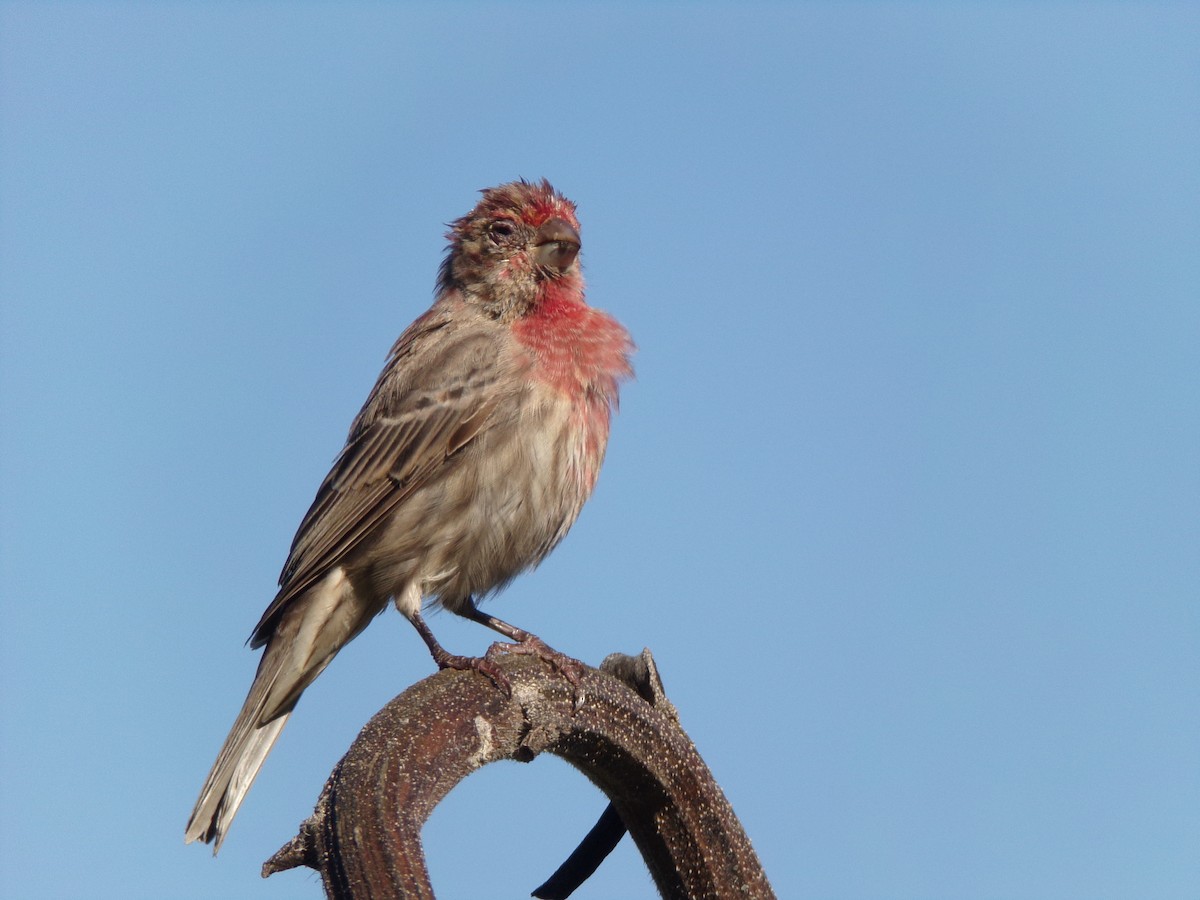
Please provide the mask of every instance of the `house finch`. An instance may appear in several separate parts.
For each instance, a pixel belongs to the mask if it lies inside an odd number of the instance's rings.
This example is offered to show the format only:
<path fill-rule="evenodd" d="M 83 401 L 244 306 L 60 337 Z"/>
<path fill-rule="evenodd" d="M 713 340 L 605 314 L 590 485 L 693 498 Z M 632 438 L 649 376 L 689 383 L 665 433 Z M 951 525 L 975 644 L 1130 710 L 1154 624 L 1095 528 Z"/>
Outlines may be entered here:
<path fill-rule="evenodd" d="M 621 380 L 631 376 L 632 339 L 612 317 L 587 305 L 579 263 L 580 235 L 574 205 L 547 184 L 519 181 L 486 190 L 476 208 L 450 226 L 448 251 L 439 273 L 434 304 L 401 335 L 294 539 L 277 594 L 252 634 L 250 646 L 265 648 L 252 687 L 206 781 L 186 829 L 186 841 L 214 842 L 215 853 L 252 782 L 301 694 L 337 653 L 392 601 L 419 631 L 439 667 L 474 668 L 498 676 L 487 660 L 450 655 L 439 645 L 420 614 L 426 601 L 487 625 L 536 653 L 552 653 L 536 637 L 477 610 L 475 602 L 539 563 L 565 536 L 597 482 Z"/>

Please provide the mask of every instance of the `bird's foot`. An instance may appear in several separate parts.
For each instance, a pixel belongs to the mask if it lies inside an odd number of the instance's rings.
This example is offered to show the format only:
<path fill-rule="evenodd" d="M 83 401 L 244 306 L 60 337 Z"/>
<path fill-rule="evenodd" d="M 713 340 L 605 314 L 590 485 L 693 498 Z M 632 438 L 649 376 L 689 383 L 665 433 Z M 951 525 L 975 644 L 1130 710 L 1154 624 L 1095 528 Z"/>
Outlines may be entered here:
<path fill-rule="evenodd" d="M 474 657 L 451 654 L 444 652 L 439 654 L 435 652 L 434 659 L 440 669 L 452 669 L 466 671 L 477 671 L 489 678 L 501 691 L 511 698 L 512 694 L 512 686 L 510 680 L 495 662 L 486 657 Z"/>
<path fill-rule="evenodd" d="M 546 662 L 557 671 L 571 684 L 573 691 L 573 710 L 578 711 L 582 706 L 585 699 L 585 694 L 581 685 L 581 679 L 586 667 L 577 660 L 551 647 L 535 635 L 527 633 L 522 639 L 514 643 L 500 642 L 493 643 L 485 655 L 485 660 L 498 653 L 508 653 L 516 655 L 531 655 Z"/>

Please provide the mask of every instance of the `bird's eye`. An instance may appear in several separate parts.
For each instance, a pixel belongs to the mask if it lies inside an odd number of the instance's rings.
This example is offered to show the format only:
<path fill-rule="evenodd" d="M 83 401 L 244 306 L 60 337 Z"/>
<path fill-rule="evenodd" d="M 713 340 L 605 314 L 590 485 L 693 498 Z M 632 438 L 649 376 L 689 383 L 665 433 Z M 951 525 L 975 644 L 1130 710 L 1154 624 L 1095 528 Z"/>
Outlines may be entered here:
<path fill-rule="evenodd" d="M 512 236 L 515 230 L 513 224 L 507 221 L 502 220 L 492 224 L 489 228 L 488 233 L 489 238 L 495 243 L 500 243 L 506 240 Z"/>

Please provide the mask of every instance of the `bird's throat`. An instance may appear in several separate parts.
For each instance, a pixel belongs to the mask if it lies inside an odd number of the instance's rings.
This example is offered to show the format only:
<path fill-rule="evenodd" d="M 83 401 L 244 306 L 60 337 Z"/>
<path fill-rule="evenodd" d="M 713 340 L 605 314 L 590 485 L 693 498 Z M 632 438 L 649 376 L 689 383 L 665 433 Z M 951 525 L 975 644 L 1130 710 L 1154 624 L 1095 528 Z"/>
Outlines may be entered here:
<path fill-rule="evenodd" d="M 534 360 L 534 373 L 543 381 L 569 394 L 581 391 L 598 392 L 610 403 L 615 402 L 618 382 L 633 374 L 629 358 L 633 345 L 626 330 L 607 314 L 587 305 L 577 283 L 548 281 L 541 288 L 538 299 L 528 313 L 513 324 L 514 334 L 519 342 L 529 350 Z"/>

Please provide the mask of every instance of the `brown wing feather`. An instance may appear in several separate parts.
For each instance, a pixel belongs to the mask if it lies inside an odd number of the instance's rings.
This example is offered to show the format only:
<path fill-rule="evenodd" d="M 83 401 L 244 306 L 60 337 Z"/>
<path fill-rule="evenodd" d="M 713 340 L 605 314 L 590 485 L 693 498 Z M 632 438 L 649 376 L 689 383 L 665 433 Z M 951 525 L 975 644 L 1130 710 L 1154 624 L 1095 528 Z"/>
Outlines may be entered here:
<path fill-rule="evenodd" d="M 481 328 L 449 326 L 436 305 L 398 340 L 381 375 L 351 430 L 349 440 L 322 484 L 298 530 L 280 578 L 280 590 L 254 630 L 250 643 L 253 648 L 265 644 L 288 603 L 321 579 L 390 516 L 415 490 L 440 476 L 448 460 L 487 428 L 502 397 L 496 386 L 501 370 L 496 342 Z"/>

